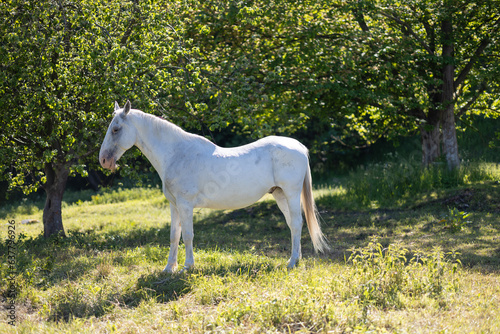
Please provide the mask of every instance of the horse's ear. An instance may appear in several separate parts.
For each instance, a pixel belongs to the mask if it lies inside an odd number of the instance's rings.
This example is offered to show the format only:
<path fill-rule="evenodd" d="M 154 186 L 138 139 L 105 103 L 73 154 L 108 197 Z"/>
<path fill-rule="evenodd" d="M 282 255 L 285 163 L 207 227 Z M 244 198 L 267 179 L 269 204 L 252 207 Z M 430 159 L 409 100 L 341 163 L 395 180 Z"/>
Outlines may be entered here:
<path fill-rule="evenodd" d="M 123 109 L 123 115 L 127 115 L 129 112 L 131 108 L 131 104 L 129 100 L 128 99 Z"/>
<path fill-rule="evenodd" d="M 115 111 L 119 110 L 120 108 L 119 104 L 115 101 L 114 110 Z"/>

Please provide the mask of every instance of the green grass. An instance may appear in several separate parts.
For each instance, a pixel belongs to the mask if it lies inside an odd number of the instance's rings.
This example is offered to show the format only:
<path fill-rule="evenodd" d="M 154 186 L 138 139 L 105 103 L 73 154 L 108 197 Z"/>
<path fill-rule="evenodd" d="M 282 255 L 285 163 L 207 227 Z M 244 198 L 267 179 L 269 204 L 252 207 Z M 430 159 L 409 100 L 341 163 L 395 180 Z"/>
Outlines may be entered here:
<path fill-rule="evenodd" d="M 332 246 L 332 253 L 316 256 L 305 228 L 302 240 L 304 258 L 296 269 L 288 271 L 286 265 L 290 249 L 290 232 L 274 202 L 268 197 L 246 209 L 230 211 L 197 210 L 195 216 L 195 268 L 189 272 L 170 275 L 163 273 L 169 249 L 169 207 L 160 190 L 140 188 L 67 195 L 62 217 L 69 237 L 46 240 L 41 237 L 42 223 L 21 224 L 21 220 L 29 218 L 41 220 L 43 203 L 25 202 L 0 209 L 0 217 L 4 222 L 16 220 L 18 294 L 16 299 L 17 331 L 21 333 L 50 333 L 251 332 L 305 332 L 492 333 L 500 331 L 500 190 L 498 169 L 494 165 L 468 166 L 455 175 L 442 171 L 417 171 L 406 181 L 399 174 L 380 172 L 392 166 L 371 166 L 355 171 L 345 180 L 334 180 L 314 191 L 323 221 L 323 228 Z M 5 296 L 7 292 L 7 225 L 0 229 L 2 263 L 0 293 Z M 396 189 L 403 184 L 420 184 L 434 184 L 434 186 L 392 193 L 387 189 Z M 12 331 L 2 313 L 0 332 Z M 185 258 L 182 244 L 179 253 L 180 264 Z M 452 221 L 458 228 L 450 228 Z"/>

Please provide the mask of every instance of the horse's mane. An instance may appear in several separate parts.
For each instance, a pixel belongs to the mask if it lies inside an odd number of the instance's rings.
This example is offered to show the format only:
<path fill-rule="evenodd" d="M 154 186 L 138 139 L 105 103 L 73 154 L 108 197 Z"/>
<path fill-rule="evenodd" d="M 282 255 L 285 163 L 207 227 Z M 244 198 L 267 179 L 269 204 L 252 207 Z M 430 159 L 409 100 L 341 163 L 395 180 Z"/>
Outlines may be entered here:
<path fill-rule="evenodd" d="M 198 136 L 185 131 L 180 127 L 169 121 L 158 116 L 147 113 L 141 111 L 141 112 L 136 113 L 141 119 L 151 124 L 153 130 L 156 134 L 161 135 L 167 133 L 172 134 L 177 137 L 181 139 L 191 139 Z"/>

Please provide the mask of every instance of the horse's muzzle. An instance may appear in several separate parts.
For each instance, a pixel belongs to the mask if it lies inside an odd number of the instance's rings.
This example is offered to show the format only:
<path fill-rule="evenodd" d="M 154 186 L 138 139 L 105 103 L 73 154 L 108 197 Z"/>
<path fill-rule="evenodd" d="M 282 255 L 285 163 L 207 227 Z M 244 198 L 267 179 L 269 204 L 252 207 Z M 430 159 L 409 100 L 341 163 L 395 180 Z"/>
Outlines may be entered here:
<path fill-rule="evenodd" d="M 99 157 L 99 159 L 100 163 L 103 168 L 112 170 L 112 171 L 116 170 L 117 165 L 116 164 L 116 159 L 114 155 L 115 154 L 110 154 L 108 150 L 107 152 L 102 152 Z"/>

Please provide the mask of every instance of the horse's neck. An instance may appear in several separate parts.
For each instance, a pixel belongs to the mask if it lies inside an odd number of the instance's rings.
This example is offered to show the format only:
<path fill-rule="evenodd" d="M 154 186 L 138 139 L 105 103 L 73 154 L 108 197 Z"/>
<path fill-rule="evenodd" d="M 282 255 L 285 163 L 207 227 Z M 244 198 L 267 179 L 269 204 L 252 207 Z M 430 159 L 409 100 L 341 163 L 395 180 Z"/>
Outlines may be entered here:
<path fill-rule="evenodd" d="M 158 123 L 154 116 L 137 114 L 134 122 L 138 132 L 138 137 L 136 145 L 152 164 L 158 173 L 163 173 L 165 167 L 169 165 L 169 161 L 176 151 L 181 147 L 191 142 L 195 142 L 200 140 L 204 140 L 204 138 L 185 132 L 173 124 L 167 121 Z"/>

